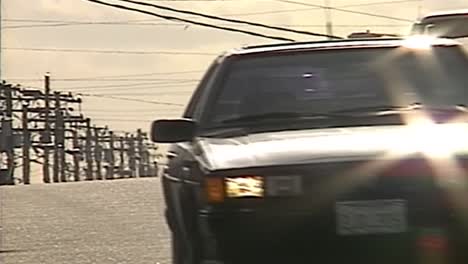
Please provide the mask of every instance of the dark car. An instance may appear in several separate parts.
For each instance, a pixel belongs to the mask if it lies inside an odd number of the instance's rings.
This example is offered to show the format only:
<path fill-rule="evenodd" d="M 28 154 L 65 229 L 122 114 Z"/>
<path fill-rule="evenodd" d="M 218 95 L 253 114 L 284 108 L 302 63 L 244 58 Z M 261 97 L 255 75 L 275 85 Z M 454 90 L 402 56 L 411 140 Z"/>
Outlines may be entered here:
<path fill-rule="evenodd" d="M 173 263 L 340 263 L 365 264 L 468 263 L 468 189 L 466 184 L 468 164 L 468 127 L 466 118 L 468 98 L 468 59 L 457 42 L 441 39 L 410 38 L 406 39 L 366 39 L 284 44 L 246 47 L 223 54 L 215 60 L 194 93 L 182 118 L 153 122 L 152 135 L 153 141 L 170 144 L 161 178 L 165 197 L 167 222 L 172 232 Z"/>

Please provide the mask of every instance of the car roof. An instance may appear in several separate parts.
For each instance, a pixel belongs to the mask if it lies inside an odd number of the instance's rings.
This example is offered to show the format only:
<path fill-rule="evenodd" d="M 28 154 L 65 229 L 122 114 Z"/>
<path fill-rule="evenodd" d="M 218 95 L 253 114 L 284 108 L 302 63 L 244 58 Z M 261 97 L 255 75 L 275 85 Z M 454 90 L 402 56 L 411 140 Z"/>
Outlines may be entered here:
<path fill-rule="evenodd" d="M 371 39 L 353 39 L 331 40 L 308 42 L 294 42 L 274 44 L 251 46 L 246 46 L 239 49 L 234 49 L 225 53 L 224 56 L 257 54 L 266 53 L 295 51 L 321 49 L 337 49 L 335 50 L 354 48 L 367 48 L 390 47 L 396 47 L 403 46 L 408 39 L 402 38 L 373 38 Z M 435 38 L 431 41 L 431 45 L 436 46 L 451 46 L 460 45 L 459 42 L 449 39 Z"/>
<path fill-rule="evenodd" d="M 419 21 L 422 22 L 425 20 L 429 20 L 433 18 L 446 17 L 464 15 L 468 15 L 468 9 L 455 9 L 457 10 L 442 11 L 438 11 L 427 14 L 422 17 Z"/>

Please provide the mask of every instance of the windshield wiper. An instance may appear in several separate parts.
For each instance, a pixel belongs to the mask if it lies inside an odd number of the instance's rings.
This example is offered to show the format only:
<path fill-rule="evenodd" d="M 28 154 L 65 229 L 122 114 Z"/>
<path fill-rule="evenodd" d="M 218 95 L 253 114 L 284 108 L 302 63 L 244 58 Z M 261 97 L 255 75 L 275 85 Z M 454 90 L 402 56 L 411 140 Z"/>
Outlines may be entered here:
<path fill-rule="evenodd" d="M 238 116 L 240 117 L 231 118 L 220 121 L 220 123 L 224 124 L 239 123 L 249 122 L 264 121 L 270 121 L 294 119 L 327 119 L 331 118 L 344 117 L 344 115 L 333 114 L 323 113 L 311 113 L 289 112 L 268 112 L 270 113 L 257 114 Z"/>

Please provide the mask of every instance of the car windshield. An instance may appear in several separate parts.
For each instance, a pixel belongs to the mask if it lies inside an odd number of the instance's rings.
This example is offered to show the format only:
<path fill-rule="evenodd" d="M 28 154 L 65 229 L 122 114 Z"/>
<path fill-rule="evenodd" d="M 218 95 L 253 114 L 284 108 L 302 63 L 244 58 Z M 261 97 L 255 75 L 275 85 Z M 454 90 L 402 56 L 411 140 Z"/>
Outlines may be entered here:
<path fill-rule="evenodd" d="M 463 37 L 467 35 L 468 26 L 467 28 L 468 19 L 464 16 L 458 17 L 449 17 L 440 17 L 428 18 L 417 24 L 417 26 L 413 27 L 413 33 L 417 33 L 422 34 L 426 33 L 433 34 L 440 37 L 453 38 Z"/>
<path fill-rule="evenodd" d="M 422 21 L 414 24 L 411 30 L 411 35 L 427 34 L 439 37 L 447 38 L 451 38 L 455 39 L 463 45 L 465 51 L 468 51 L 468 17 L 466 12 L 459 15 L 455 15 L 429 16 L 422 19 Z"/>
<path fill-rule="evenodd" d="M 221 126 L 225 120 L 231 120 L 245 116 L 264 115 L 270 113 L 281 112 L 305 114 L 310 113 L 333 113 L 344 109 L 363 108 L 381 105 L 404 106 L 415 102 L 434 107 L 468 104 L 468 62 L 462 51 L 457 46 L 437 46 L 427 50 L 416 50 L 404 48 L 361 48 L 317 51 L 309 51 L 291 54 L 250 56 L 233 61 L 214 101 L 207 119 L 209 126 Z M 254 119 L 252 123 L 261 124 L 262 120 Z"/>

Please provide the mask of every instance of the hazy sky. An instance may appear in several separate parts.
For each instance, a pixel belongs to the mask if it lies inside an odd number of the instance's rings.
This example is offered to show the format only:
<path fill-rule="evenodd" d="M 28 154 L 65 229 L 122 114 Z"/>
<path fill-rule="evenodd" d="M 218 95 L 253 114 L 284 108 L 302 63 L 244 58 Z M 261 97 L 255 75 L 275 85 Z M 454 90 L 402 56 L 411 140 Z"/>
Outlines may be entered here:
<path fill-rule="evenodd" d="M 215 55 L 225 50 L 247 44 L 266 43 L 275 41 L 245 35 L 168 21 L 145 15 L 103 6 L 83 0 L 2 0 L 3 14 L 3 28 L 2 79 L 29 87 L 43 87 L 42 77 L 47 72 L 51 72 L 53 90 L 109 95 L 185 105 L 198 80 Z M 145 0 L 158 4 L 218 15 L 324 33 L 324 11 L 313 7 L 272 0 L 169 1 Z M 163 117 L 177 117 L 182 110 L 182 106 L 159 105 L 95 97 L 84 97 L 83 109 L 86 115 L 92 117 L 98 125 L 108 124 L 114 130 L 133 130 L 139 127 L 148 130 L 150 120 Z M 338 7 L 363 4 L 359 7 L 346 7 L 345 9 L 412 20 L 429 11 L 464 8 L 468 8 L 468 0 L 437 0 L 411 1 L 389 4 L 389 0 L 330 0 L 332 6 Z M 411 25 L 407 22 L 337 11 L 332 11 L 334 34 L 344 36 L 352 32 L 368 29 L 379 32 L 406 33 Z M 306 36 L 231 24 L 239 28 L 302 40 L 320 39 Z M 137 51 L 152 52 L 168 52 L 172 54 L 129 54 L 109 53 L 105 54 L 78 52 L 80 50 Z M 191 17 L 149 8 L 141 8 L 163 14 L 178 16 L 216 24 L 227 23 Z M 76 52 L 18 50 L 17 49 L 71 49 Z M 295 0 L 299 2 L 322 5 L 324 0 Z M 77 22 L 91 22 L 95 24 L 65 25 L 68 21 Z M 99 22 L 128 22 L 117 24 L 96 24 Z M 111 76 L 111 80 L 103 81 L 103 76 Z M 112 3 L 118 3 L 118 0 L 103 0 Z M 258 14 L 266 11 L 275 11 L 268 14 Z M 364 4 L 381 2 L 375 5 Z"/>

